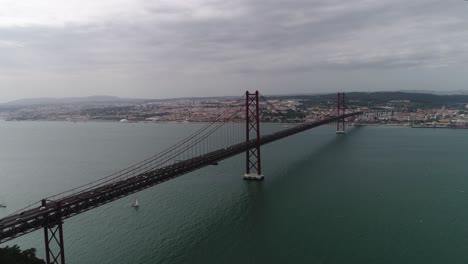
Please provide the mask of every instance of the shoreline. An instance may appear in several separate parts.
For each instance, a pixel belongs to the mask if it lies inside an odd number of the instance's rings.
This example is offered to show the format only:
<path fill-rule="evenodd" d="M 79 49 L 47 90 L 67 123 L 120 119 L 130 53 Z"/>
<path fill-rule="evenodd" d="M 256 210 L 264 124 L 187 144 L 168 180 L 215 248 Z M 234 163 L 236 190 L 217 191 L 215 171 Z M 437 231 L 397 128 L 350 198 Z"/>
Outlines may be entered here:
<path fill-rule="evenodd" d="M 52 122 L 75 123 L 110 123 L 133 124 L 187 124 L 208 123 L 213 121 L 188 121 L 190 122 L 182 121 L 145 121 L 141 120 L 137 121 L 130 121 L 123 122 L 119 120 L 5 120 L 1 119 L 0 123 L 5 122 Z M 347 126 L 357 127 L 370 126 L 377 126 L 400 127 L 422 128 L 445 129 L 468 129 L 468 127 L 461 127 L 439 126 L 432 126 L 412 125 L 407 123 L 403 124 L 396 124 L 390 123 L 392 124 L 348 124 Z M 292 126 L 304 124 L 305 123 L 277 123 L 265 122 L 264 124 L 270 124 L 285 126 Z M 229 122 L 235 124 L 243 124 L 243 122 Z M 329 125 L 335 125 L 330 123 Z"/>
<path fill-rule="evenodd" d="M 147 121 L 142 120 L 136 121 L 132 121 L 130 120 L 123 122 L 119 120 L 0 120 L 0 123 L 5 122 L 52 122 L 75 123 L 113 123 L 132 124 L 136 124 L 141 123 L 147 124 L 151 123 L 156 124 L 178 124 L 201 123 L 208 123 L 213 121 L 187 121 L 189 122 L 183 121 L 151 121 L 147 120 Z M 403 127 L 407 127 L 412 126 L 409 124 L 347 124 L 347 126 L 388 126 Z M 307 122 L 295 123 L 282 123 L 264 122 L 260 123 L 263 124 L 270 124 L 268 125 L 275 124 L 273 125 L 291 126 L 304 124 Z M 244 124 L 243 120 L 242 122 L 228 122 L 235 124 Z M 326 124 L 327 125 L 335 125 L 334 123 Z"/>
<path fill-rule="evenodd" d="M 438 129 L 468 129 L 468 127 L 458 127 L 442 126 L 411 126 L 411 128 L 426 128 L 431 129 L 429 128 Z"/>

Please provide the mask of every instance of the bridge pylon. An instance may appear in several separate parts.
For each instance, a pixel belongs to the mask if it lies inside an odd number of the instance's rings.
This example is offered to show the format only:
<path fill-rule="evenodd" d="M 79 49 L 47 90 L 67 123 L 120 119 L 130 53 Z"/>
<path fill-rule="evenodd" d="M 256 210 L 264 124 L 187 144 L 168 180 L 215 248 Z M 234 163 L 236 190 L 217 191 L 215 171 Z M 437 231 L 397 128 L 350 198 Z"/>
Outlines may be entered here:
<path fill-rule="evenodd" d="M 55 205 L 55 221 L 47 224 L 44 228 L 44 232 L 46 260 L 46 264 L 65 264 L 64 246 L 63 227 L 63 223 L 61 205 L 61 201 L 52 201 Z M 42 201 L 42 208 L 47 211 L 47 202 L 44 198 Z M 49 219 L 47 216 L 45 219 Z"/>
<path fill-rule="evenodd" d="M 249 148 L 246 152 L 246 172 L 243 179 L 250 180 L 263 180 L 264 178 L 261 172 L 261 156 L 260 145 L 261 147 L 260 138 L 260 129 L 259 106 L 259 92 L 257 91 L 254 93 L 249 93 L 249 91 L 246 91 L 245 105 L 246 109 L 245 115 L 246 123 L 246 143 L 249 144 L 252 136 L 256 138 L 254 148 Z"/>
<path fill-rule="evenodd" d="M 345 93 L 337 93 L 337 116 L 345 115 L 346 107 Z M 336 124 L 337 124 L 336 134 L 345 134 L 345 117 L 338 119 Z"/>

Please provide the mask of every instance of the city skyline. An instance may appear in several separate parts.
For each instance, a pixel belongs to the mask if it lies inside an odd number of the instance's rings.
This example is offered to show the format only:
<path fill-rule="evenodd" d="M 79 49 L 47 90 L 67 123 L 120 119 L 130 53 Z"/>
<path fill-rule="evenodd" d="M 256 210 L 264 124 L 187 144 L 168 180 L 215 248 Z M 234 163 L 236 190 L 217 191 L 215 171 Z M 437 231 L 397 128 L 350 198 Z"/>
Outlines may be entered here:
<path fill-rule="evenodd" d="M 464 90 L 468 79 L 464 72 L 468 63 L 467 5 L 462 1 L 378 1 L 364 0 L 349 2 L 317 0 L 288 2 L 255 0 L 245 1 L 139 1 L 109 0 L 96 2 L 88 1 L 6 1 L 0 17 L 0 87 L 0 103 L 22 98 L 106 95 L 135 98 L 174 98 L 178 97 L 238 95 L 247 90 L 260 90 L 266 94 L 318 93 L 342 91 L 426 90 L 441 91 Z"/>

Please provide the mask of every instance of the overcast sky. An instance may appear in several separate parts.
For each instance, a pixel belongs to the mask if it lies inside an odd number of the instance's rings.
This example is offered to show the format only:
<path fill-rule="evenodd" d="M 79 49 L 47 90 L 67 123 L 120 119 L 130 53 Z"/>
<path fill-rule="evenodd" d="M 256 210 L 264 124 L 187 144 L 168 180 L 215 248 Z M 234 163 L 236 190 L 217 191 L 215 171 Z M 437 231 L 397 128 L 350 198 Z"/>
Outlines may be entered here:
<path fill-rule="evenodd" d="M 6 0 L 0 0 L 0 102 L 27 97 L 54 97 L 104 95 L 114 95 L 123 97 L 160 98 L 187 96 L 239 95 L 247 89 L 258 89 L 264 94 L 318 92 L 400 90 L 419 89 L 443 91 L 468 89 L 468 2 L 461 0 L 250 0 Z"/>

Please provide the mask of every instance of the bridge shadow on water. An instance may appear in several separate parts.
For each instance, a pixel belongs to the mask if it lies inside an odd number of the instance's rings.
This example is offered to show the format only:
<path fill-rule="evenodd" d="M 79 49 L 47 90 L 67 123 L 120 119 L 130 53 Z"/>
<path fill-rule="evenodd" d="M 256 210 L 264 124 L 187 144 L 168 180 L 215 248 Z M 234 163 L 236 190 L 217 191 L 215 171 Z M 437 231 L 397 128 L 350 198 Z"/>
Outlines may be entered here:
<path fill-rule="evenodd" d="M 260 207 L 264 197 L 267 192 L 276 192 L 280 190 L 287 192 L 292 191 L 286 186 L 290 185 L 294 186 L 298 183 L 306 179 L 306 183 L 313 183 L 314 179 L 319 175 L 307 174 L 314 171 L 313 167 L 324 166 L 320 163 L 325 160 L 329 161 L 335 158 L 340 159 L 336 154 L 341 148 L 345 148 L 347 144 L 353 140 L 352 137 L 360 134 L 363 128 L 361 127 L 354 127 L 347 131 L 347 135 L 333 135 L 328 138 L 318 147 L 311 144 L 310 149 L 307 143 L 300 145 L 300 148 L 308 148 L 309 151 L 301 153 L 294 157 L 295 161 L 290 162 L 290 160 L 284 163 L 272 164 L 268 154 L 264 154 L 263 167 L 264 165 L 265 178 L 264 182 L 260 183 L 253 181 L 246 181 L 245 184 L 246 195 L 250 198 L 249 202 L 254 201 L 258 202 Z M 281 146 L 275 146 L 274 143 L 270 146 L 273 150 L 277 150 Z M 339 166 L 339 164 L 330 164 L 331 165 Z M 255 208 L 254 212 L 259 208 Z M 333 133 L 336 131 L 329 131 Z"/>
<path fill-rule="evenodd" d="M 282 182 L 294 180 L 294 177 L 300 176 L 300 173 L 304 167 L 312 167 L 315 165 L 320 163 L 323 158 L 322 157 L 335 153 L 346 146 L 351 141 L 353 136 L 360 134 L 363 128 L 361 127 L 354 127 L 347 131 L 346 135 L 334 135 L 326 139 L 326 142 L 322 142 L 319 146 L 311 146 L 309 147 L 307 143 L 301 145 L 301 148 L 309 148 L 309 150 L 298 157 L 296 161 L 281 164 L 281 171 L 273 171 L 270 173 L 278 174 L 269 179 L 267 174 L 266 176 L 266 180 L 272 181 L 272 184 L 284 184 Z M 339 163 L 338 156 L 336 158 L 336 162 Z M 267 162 L 264 166 L 268 166 Z M 274 177 L 279 175 L 282 177 Z M 308 177 L 314 175 L 307 175 Z"/>

